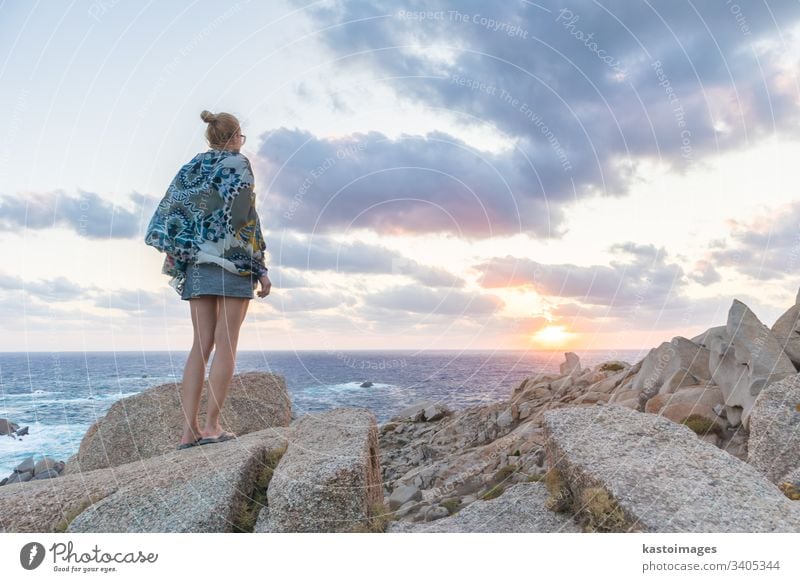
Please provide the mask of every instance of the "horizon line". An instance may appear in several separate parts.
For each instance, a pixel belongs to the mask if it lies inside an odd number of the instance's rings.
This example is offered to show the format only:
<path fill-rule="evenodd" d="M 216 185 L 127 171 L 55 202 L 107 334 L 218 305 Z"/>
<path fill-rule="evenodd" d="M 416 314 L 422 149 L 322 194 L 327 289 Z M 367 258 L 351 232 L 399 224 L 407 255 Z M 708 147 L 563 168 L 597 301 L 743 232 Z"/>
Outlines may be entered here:
<path fill-rule="evenodd" d="M 358 348 L 338 350 L 318 349 L 311 348 L 307 349 L 266 349 L 262 350 L 256 349 L 247 350 L 238 349 L 236 353 L 251 352 L 284 352 L 288 353 L 309 352 L 326 352 L 330 353 L 343 352 L 373 352 L 377 351 L 410 352 L 418 351 L 427 352 L 555 352 L 563 353 L 570 352 L 597 352 L 650 350 L 652 346 L 648 347 L 620 348 L 604 348 L 583 349 L 579 348 L 565 349 L 516 349 L 466 348 L 462 349 L 456 348 L 433 348 L 429 349 L 411 348 Z M 187 349 L 137 350 L 34 350 L 0 351 L 0 354 L 51 353 L 141 353 L 168 352 L 189 352 L 192 348 Z"/>

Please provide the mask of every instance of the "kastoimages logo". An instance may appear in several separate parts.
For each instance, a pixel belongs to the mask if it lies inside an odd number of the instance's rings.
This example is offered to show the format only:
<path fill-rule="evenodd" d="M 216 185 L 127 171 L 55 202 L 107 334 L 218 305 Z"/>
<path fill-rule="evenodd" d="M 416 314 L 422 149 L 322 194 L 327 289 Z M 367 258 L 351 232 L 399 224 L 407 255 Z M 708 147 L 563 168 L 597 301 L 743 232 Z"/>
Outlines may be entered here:
<path fill-rule="evenodd" d="M 20 553 L 20 560 L 22 567 L 28 570 L 32 570 L 40 566 L 44 559 L 45 555 L 45 549 L 43 545 L 37 542 L 31 542 L 24 545 Z"/>

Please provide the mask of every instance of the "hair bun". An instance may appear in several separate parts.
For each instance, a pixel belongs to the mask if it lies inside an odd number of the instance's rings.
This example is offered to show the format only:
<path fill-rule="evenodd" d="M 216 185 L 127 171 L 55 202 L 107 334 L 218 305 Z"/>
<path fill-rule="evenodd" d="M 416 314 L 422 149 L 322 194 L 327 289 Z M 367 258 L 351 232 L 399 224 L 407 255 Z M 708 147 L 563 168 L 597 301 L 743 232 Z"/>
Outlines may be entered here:
<path fill-rule="evenodd" d="M 216 121 L 216 115 L 207 110 L 203 110 L 200 115 L 202 120 L 207 123 L 211 122 Z"/>

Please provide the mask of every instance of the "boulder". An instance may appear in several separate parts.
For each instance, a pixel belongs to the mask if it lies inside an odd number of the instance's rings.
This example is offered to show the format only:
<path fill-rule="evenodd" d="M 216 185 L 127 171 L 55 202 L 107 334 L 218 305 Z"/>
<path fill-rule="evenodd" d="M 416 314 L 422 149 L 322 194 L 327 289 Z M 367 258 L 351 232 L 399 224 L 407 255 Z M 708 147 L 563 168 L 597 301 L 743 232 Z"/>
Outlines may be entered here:
<path fill-rule="evenodd" d="M 376 418 L 370 410 L 358 408 L 337 408 L 320 414 L 303 416 L 292 423 L 292 438 L 276 469 L 267 493 L 268 511 L 259 515 L 256 532 L 346 532 L 372 528 L 384 512 L 382 482 Z"/>
<path fill-rule="evenodd" d="M 487 405 L 478 405 L 459 410 L 457 414 L 443 419 L 437 427 L 435 433 L 431 438 L 429 444 L 439 449 L 460 452 L 467 448 L 488 443 L 512 431 L 519 421 L 519 407 L 517 403 L 498 402 Z"/>
<path fill-rule="evenodd" d="M 741 422 L 745 429 L 749 429 L 749 418 L 752 407 L 759 392 L 766 386 L 787 376 L 797 374 L 796 369 L 769 328 L 766 327 L 744 303 L 734 299 L 728 315 L 725 334 L 717 333 L 710 336 L 709 341 L 710 356 L 709 363 L 714 383 L 720 386 L 724 397 L 729 420 L 741 412 Z"/>
<path fill-rule="evenodd" d="M 561 375 L 578 375 L 581 371 L 581 367 L 579 357 L 573 352 L 565 352 L 565 362 L 560 365 L 560 371 Z"/>
<path fill-rule="evenodd" d="M 9 435 L 15 432 L 20 426 L 15 423 L 11 422 L 6 419 L 0 418 L 0 435 Z"/>
<path fill-rule="evenodd" d="M 671 394 L 660 394 L 655 396 L 648 401 L 644 412 L 658 414 L 674 422 L 686 424 L 698 434 L 713 433 L 722 434 L 726 427 L 726 423 L 715 411 L 715 406 L 722 406 L 723 396 L 718 386 L 690 386 L 681 388 Z"/>
<path fill-rule="evenodd" d="M 48 470 L 54 470 L 59 473 L 64 467 L 64 462 L 56 460 L 50 457 L 45 456 L 42 459 L 35 463 L 33 470 L 35 475 Z"/>
<path fill-rule="evenodd" d="M 776 484 L 780 482 L 783 476 L 800 465 L 800 373 L 769 385 L 760 392 L 755 401 L 750 418 L 747 461 L 767 476 L 769 480 Z"/>
<path fill-rule="evenodd" d="M 405 408 L 399 412 L 390 419 L 391 422 L 399 422 L 403 421 L 422 422 L 424 419 L 424 412 L 425 408 L 434 404 L 432 401 L 421 401 Z"/>
<path fill-rule="evenodd" d="M 690 339 L 694 343 L 698 344 L 700 346 L 710 349 L 711 340 L 725 335 L 727 327 L 724 325 L 721 326 L 713 326 L 702 333 Z"/>
<path fill-rule="evenodd" d="M 169 383 L 150 388 L 136 395 L 119 400 L 112 405 L 105 416 L 93 424 L 83 437 L 78 452 L 68 460 L 63 473 L 68 474 L 121 465 L 174 451 L 183 433 L 184 417 L 180 401 L 181 383 Z M 220 415 L 220 422 L 224 428 L 238 435 L 260 431 L 271 427 L 286 426 L 291 422 L 291 403 L 283 376 L 260 372 L 248 372 L 233 376 L 230 389 Z M 200 426 L 204 421 L 209 391 L 208 379 L 204 383 L 199 412 Z"/>
<path fill-rule="evenodd" d="M 795 505 L 755 468 L 697 437 L 689 428 L 653 414 L 641 413 L 619 406 L 610 406 L 562 408 L 544 412 L 544 425 L 547 438 L 546 451 L 549 468 L 546 480 L 551 496 L 550 507 L 573 512 L 588 531 L 637 532 L 800 532 L 800 505 Z"/>
<path fill-rule="evenodd" d="M 415 485 L 401 485 L 393 490 L 387 502 L 390 510 L 394 511 L 409 502 L 421 500 L 422 496 L 420 491 Z"/>
<path fill-rule="evenodd" d="M 14 470 L 15 472 L 20 473 L 28 472 L 33 473 L 35 468 L 35 460 L 33 456 L 27 458 L 16 466 Z"/>
<path fill-rule="evenodd" d="M 800 369 L 800 306 L 797 302 L 784 313 L 776 320 L 771 329 L 779 344 L 790 359 L 794 365 L 796 369 Z M 797 295 L 800 296 L 800 290 Z"/>
<path fill-rule="evenodd" d="M 453 515 L 426 523 L 414 523 L 402 521 L 393 521 L 387 528 L 386 533 L 577 533 L 581 531 L 571 517 L 556 513 L 545 508 L 548 495 L 545 485 L 539 482 L 522 482 L 511 486 L 498 497 L 488 500 L 478 500 L 471 503 Z"/>
<path fill-rule="evenodd" d="M 639 392 L 641 402 L 645 403 L 656 394 L 670 394 L 682 387 L 707 383 L 711 377 L 709 370 L 709 350 L 681 336 L 675 336 L 671 341 L 663 343 L 650 351 L 643 361 L 640 369 L 634 378 L 631 388 L 634 392 Z"/>
<path fill-rule="evenodd" d="M 134 462 L 60 477 L 10 484 L 0 488 L 0 524 L 3 532 L 192 532 L 196 533 L 241 531 L 235 527 L 252 528 L 255 521 L 254 492 L 264 488 L 265 473 L 269 473 L 288 444 L 287 427 L 276 427 L 241 436 L 231 441 L 179 450 Z"/>

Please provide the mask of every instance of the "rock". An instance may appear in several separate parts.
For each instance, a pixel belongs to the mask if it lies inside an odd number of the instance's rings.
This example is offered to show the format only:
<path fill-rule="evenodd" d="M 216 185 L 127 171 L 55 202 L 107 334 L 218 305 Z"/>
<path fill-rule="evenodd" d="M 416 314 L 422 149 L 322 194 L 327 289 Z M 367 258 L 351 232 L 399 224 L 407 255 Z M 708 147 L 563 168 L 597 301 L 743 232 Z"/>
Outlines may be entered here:
<path fill-rule="evenodd" d="M 792 306 L 776 320 L 771 329 L 780 346 L 792 362 L 796 369 L 800 367 L 800 304 L 797 303 Z"/>
<path fill-rule="evenodd" d="M 105 416 L 93 424 L 82 439 L 78 452 L 68 460 L 64 473 L 68 474 L 124 464 L 164 454 L 175 450 L 183 431 L 184 417 L 179 396 L 181 383 L 168 383 L 148 389 L 136 395 L 119 400 L 112 405 Z M 220 417 L 224 428 L 240 436 L 272 427 L 286 426 L 290 423 L 291 405 L 283 376 L 268 373 L 249 372 L 234 375 Z M 200 424 L 203 424 L 209 393 L 206 379 L 200 403 Z"/>
<path fill-rule="evenodd" d="M 452 413 L 448 407 L 441 403 L 429 401 L 421 401 L 413 405 L 404 409 L 395 416 L 389 419 L 394 422 L 410 421 L 415 422 L 430 422 L 439 420 Z"/>
<path fill-rule="evenodd" d="M 201 446 L 177 452 L 193 453 L 193 464 L 186 463 L 188 454 L 174 461 L 184 461 L 183 466 L 176 465 L 170 473 L 162 470 L 156 471 L 151 483 L 126 484 L 119 490 L 85 510 L 73 520 L 67 529 L 67 533 L 92 532 L 220 532 L 252 531 L 261 505 L 253 500 L 264 497 L 269 480 L 288 444 L 285 427 L 274 427 L 266 430 L 246 434 L 234 440 L 217 444 Z"/>
<path fill-rule="evenodd" d="M 33 473 L 35 468 L 35 461 L 33 456 L 27 458 L 22 462 L 15 467 L 14 471 L 18 473 L 22 473 L 27 472 Z"/>
<path fill-rule="evenodd" d="M 727 328 L 724 324 L 723 326 L 715 326 L 708 329 L 704 332 L 690 339 L 694 343 L 698 344 L 700 346 L 710 349 L 711 339 L 724 336 Z"/>
<path fill-rule="evenodd" d="M 47 469 L 35 472 L 33 479 L 48 479 L 52 478 L 59 477 L 59 473 L 54 469 Z"/>
<path fill-rule="evenodd" d="M 741 423 L 748 430 L 750 412 L 758 394 L 764 387 L 787 376 L 797 374 L 796 369 L 769 328 L 764 325 L 746 305 L 735 299 L 729 311 L 725 333 L 712 336 L 709 340 L 711 353 L 709 363 L 714 383 L 720 386 L 729 414 L 734 406 L 741 407 Z"/>
<path fill-rule="evenodd" d="M 444 405 L 439 403 L 437 403 L 432 405 L 425 408 L 423 413 L 423 417 L 426 422 L 431 422 L 440 420 L 451 413 L 450 409 Z"/>
<path fill-rule="evenodd" d="M 579 357 L 573 352 L 565 352 L 565 362 L 560 365 L 560 371 L 561 375 L 578 375 L 581 371 L 581 367 Z"/>
<path fill-rule="evenodd" d="M 425 409 L 436 404 L 430 401 L 420 401 L 402 410 L 396 415 L 389 420 L 394 421 L 400 421 L 409 420 L 413 422 L 420 422 L 424 421 L 425 415 Z"/>
<path fill-rule="evenodd" d="M 249 511 L 259 475 L 275 463 L 288 443 L 286 427 L 276 427 L 248 434 L 231 441 L 179 450 L 127 464 L 63 476 L 54 481 L 46 479 L 8 485 L 0 488 L 0 523 L 3 532 L 188 532 L 231 532 Z"/>
<path fill-rule="evenodd" d="M 29 428 L 30 427 L 26 426 L 20 429 L 19 429 L 15 432 L 17 436 L 25 436 L 29 434 Z"/>
<path fill-rule="evenodd" d="M 19 428 L 19 425 L 9 421 L 6 419 L 0 418 L 0 435 L 9 435 L 14 432 Z"/>
<path fill-rule="evenodd" d="M 417 508 L 417 503 L 414 501 L 409 501 L 398 508 L 394 512 L 394 518 L 401 518 L 406 516 L 410 513 Z"/>
<path fill-rule="evenodd" d="M 388 526 L 387 533 L 553 533 L 575 533 L 581 531 L 571 518 L 545 509 L 545 504 L 548 496 L 545 484 L 537 482 L 514 484 L 498 497 L 490 500 L 478 500 L 471 503 L 453 515 L 427 523 L 414 523 L 395 521 Z"/>
<path fill-rule="evenodd" d="M 748 446 L 748 462 L 759 470 L 771 481 L 777 484 L 785 474 L 800 465 L 800 373 L 769 385 L 760 392 L 756 399 L 751 413 Z"/>
<path fill-rule="evenodd" d="M 370 381 L 366 381 L 361 384 L 360 383 L 360 387 L 372 387 L 373 385 L 374 384 Z"/>
<path fill-rule="evenodd" d="M 718 386 L 689 386 L 681 388 L 672 394 L 659 394 L 648 400 L 644 412 L 658 414 L 674 422 L 685 424 L 698 434 L 713 433 L 721 435 L 727 425 L 714 410 L 714 406 L 722 406 L 723 396 Z"/>
<path fill-rule="evenodd" d="M 29 481 L 33 478 L 33 472 L 14 472 L 7 478 L 6 485 L 17 483 L 21 483 Z"/>
<path fill-rule="evenodd" d="M 443 451 L 462 452 L 468 448 L 488 443 L 512 431 L 519 421 L 519 409 L 517 405 L 506 402 L 498 402 L 487 405 L 480 405 L 468 407 L 459 411 L 459 413 L 442 420 L 430 440 L 429 444 Z"/>
<path fill-rule="evenodd" d="M 59 462 L 63 465 L 62 461 L 58 461 L 50 457 L 45 457 L 38 461 L 35 465 L 33 469 L 34 474 L 37 475 L 41 472 L 52 469 L 58 471 Z"/>
<path fill-rule="evenodd" d="M 800 530 L 800 506 L 795 506 L 755 468 L 716 447 L 702 441 L 688 428 L 656 415 L 636 412 L 619 406 L 561 408 L 543 413 L 547 441 L 546 448 L 549 467 L 547 482 L 551 497 L 550 507 L 574 511 L 587 530 L 623 532 L 796 532 Z"/>
<path fill-rule="evenodd" d="M 741 424 L 742 412 L 742 406 L 726 406 L 725 410 L 725 414 L 729 424 L 732 427 L 736 427 Z"/>
<path fill-rule="evenodd" d="M 640 369 L 634 378 L 631 389 L 641 394 L 640 400 L 642 404 L 657 394 L 670 394 L 682 387 L 701 384 L 708 382 L 711 376 L 709 370 L 709 350 L 700 346 L 689 340 L 680 336 L 676 336 L 669 342 L 664 342 L 657 348 L 651 349 L 643 361 Z"/>
<path fill-rule="evenodd" d="M 266 522 L 260 518 L 256 526 L 257 532 L 337 532 L 356 531 L 374 526 L 373 520 L 384 512 L 381 468 L 376 418 L 370 410 L 357 408 L 339 408 L 317 415 L 305 415 L 292 424 L 292 439 L 276 470 L 267 493 L 269 510 Z"/>
<path fill-rule="evenodd" d="M 412 485 L 401 485 L 393 491 L 388 500 L 388 505 L 391 510 L 395 510 L 407 503 L 412 501 L 416 501 L 422 498 L 420 490 L 416 487 Z"/>
<path fill-rule="evenodd" d="M 428 522 L 440 519 L 448 516 L 450 512 L 444 507 L 439 505 L 435 505 L 428 508 L 424 513 L 424 521 Z"/>

